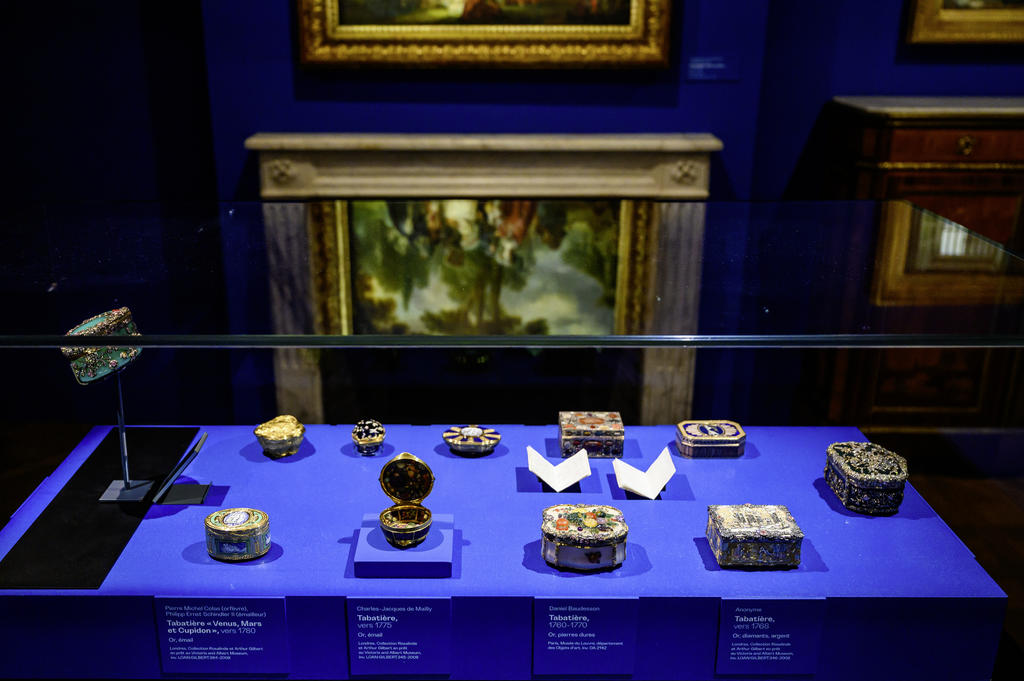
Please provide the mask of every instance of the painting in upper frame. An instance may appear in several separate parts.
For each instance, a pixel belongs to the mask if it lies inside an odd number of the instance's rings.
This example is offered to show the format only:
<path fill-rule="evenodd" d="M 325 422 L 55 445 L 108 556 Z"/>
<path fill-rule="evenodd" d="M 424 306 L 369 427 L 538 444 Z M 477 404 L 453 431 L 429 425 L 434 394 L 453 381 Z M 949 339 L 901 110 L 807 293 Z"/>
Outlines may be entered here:
<path fill-rule="evenodd" d="M 670 0 L 298 0 L 301 61 L 308 64 L 366 65 L 413 67 L 460 66 L 526 67 L 589 67 L 660 66 L 667 65 Z"/>
<path fill-rule="evenodd" d="M 910 14 L 908 42 L 913 43 L 1024 43 L 1024 0 L 910 0 Z"/>

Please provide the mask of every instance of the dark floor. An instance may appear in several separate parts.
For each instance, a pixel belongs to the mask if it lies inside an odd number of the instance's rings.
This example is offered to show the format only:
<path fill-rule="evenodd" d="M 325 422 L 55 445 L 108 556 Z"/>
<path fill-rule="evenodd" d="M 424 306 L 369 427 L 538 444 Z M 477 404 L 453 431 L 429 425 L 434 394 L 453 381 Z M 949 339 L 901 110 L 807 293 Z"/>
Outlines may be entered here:
<path fill-rule="evenodd" d="M 1018 680 L 1024 667 L 1024 431 L 995 431 L 975 432 L 950 430 L 925 434 L 896 434 L 872 433 L 871 439 L 904 455 L 909 461 L 912 484 L 975 554 L 979 562 L 1008 595 L 1009 604 L 993 677 L 995 681 Z M 0 469 L 0 515 L 3 525 L 26 498 L 60 462 L 88 430 L 88 426 L 73 424 L 23 424 L 16 428 L 4 427 L 5 437 L 0 445 L 0 458 L 6 465 Z"/>

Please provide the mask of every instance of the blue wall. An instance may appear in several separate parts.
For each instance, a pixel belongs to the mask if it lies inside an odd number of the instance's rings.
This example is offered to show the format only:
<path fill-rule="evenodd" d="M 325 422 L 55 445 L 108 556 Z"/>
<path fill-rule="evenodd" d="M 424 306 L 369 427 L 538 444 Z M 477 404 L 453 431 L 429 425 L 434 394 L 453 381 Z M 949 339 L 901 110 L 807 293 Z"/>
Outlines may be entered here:
<path fill-rule="evenodd" d="M 835 95 L 927 95 L 1024 96 L 1024 49 L 1019 45 L 906 45 L 906 3 L 893 0 L 773 0 L 768 13 L 761 94 L 757 115 L 757 135 L 751 198 L 769 200 L 782 197 L 822 107 Z"/>
<path fill-rule="evenodd" d="M 769 3 L 765 0 L 734 3 L 717 0 L 694 0 L 676 4 L 673 22 L 673 66 L 666 70 L 585 71 L 429 70 L 356 70 L 297 67 L 293 2 L 278 0 L 254 6 L 250 2 L 217 0 L 203 3 L 204 22 L 219 196 L 224 199 L 254 198 L 258 189 L 254 160 L 243 148 L 244 138 L 258 132 L 710 132 L 727 141 L 711 186 L 720 198 L 746 197 L 750 193 L 765 26 Z M 739 80 L 712 82 L 689 81 L 680 61 L 694 54 L 738 57 Z"/>

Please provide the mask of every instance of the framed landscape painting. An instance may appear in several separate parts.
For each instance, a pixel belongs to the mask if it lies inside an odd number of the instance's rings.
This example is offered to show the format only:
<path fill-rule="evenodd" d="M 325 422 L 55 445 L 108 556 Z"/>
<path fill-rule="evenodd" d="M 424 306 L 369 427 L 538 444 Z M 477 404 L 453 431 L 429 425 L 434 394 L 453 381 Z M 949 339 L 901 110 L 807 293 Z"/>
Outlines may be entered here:
<path fill-rule="evenodd" d="M 910 0 L 909 43 L 1024 43 L 1024 0 Z"/>
<path fill-rule="evenodd" d="M 320 202 L 313 205 L 310 223 L 310 245 L 317 327 L 328 334 L 531 335 L 598 335 L 637 333 L 642 329 L 649 272 L 647 265 L 653 219 L 651 202 L 584 200 L 372 200 Z"/>
<path fill-rule="evenodd" d="M 373 65 L 415 67 L 449 66 L 574 67 L 658 66 L 667 64 L 670 7 L 672 0 L 298 0 L 300 52 L 304 64 Z"/>

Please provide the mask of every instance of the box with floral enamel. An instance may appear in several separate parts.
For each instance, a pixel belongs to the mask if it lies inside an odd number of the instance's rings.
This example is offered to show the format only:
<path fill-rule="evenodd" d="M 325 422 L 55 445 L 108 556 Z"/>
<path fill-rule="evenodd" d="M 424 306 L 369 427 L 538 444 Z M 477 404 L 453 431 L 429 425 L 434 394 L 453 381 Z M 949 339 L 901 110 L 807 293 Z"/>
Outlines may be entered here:
<path fill-rule="evenodd" d="M 585 448 L 590 458 L 619 458 L 623 456 L 624 434 L 624 426 L 619 412 L 581 411 L 559 411 L 559 438 L 562 457 L 570 457 Z"/>
<path fill-rule="evenodd" d="M 574 570 L 589 571 L 619 567 L 625 559 L 628 528 L 620 510 L 610 506 L 586 504 L 561 504 L 545 508 L 542 513 L 542 556 L 547 563 L 555 567 Z"/>
<path fill-rule="evenodd" d="M 716 560 L 721 567 L 796 567 L 800 563 L 802 539 L 804 535 L 786 505 L 755 505 L 747 503 L 738 505 L 709 505 L 706 536 Z"/>
<path fill-rule="evenodd" d="M 861 513 L 875 515 L 889 515 L 897 512 L 903 499 L 904 489 L 908 474 L 907 462 L 904 458 L 887 449 L 869 442 L 841 442 L 829 445 L 824 476 L 826 482 L 846 508 Z"/>

